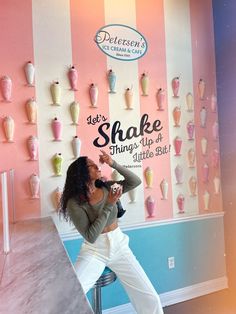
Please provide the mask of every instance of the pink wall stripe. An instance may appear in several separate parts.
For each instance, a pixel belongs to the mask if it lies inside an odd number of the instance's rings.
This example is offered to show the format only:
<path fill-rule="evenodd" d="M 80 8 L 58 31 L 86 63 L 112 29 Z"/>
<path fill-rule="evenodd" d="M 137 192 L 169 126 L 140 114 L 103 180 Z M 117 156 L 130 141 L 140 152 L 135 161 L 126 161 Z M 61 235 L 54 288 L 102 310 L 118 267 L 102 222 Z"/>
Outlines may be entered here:
<path fill-rule="evenodd" d="M 77 66 L 79 73 L 79 89 L 76 93 L 76 99 L 80 104 L 80 122 L 77 131 L 77 136 L 83 138 L 81 153 L 81 155 L 87 155 L 96 161 L 100 150 L 94 146 L 91 139 L 94 139 L 99 135 L 97 130 L 100 123 L 93 125 L 87 125 L 87 119 L 90 114 L 94 118 L 97 114 L 107 117 L 109 116 L 108 97 L 108 88 L 106 80 L 107 63 L 106 62 L 106 55 L 100 52 L 94 41 L 94 37 L 98 29 L 104 26 L 104 7 L 103 0 L 98 0 L 95 2 L 91 0 L 87 1 L 81 0 L 71 0 L 71 19 L 72 41 L 72 47 L 73 63 Z M 92 83 L 97 84 L 99 89 L 98 104 L 98 108 L 90 108 L 89 92 L 89 85 Z M 85 134 L 89 134 L 88 138 Z"/>
<path fill-rule="evenodd" d="M 204 209 L 203 195 L 207 189 L 210 195 L 209 210 L 220 211 L 222 210 L 222 201 L 221 194 L 216 195 L 214 191 L 214 185 L 213 181 L 215 176 L 219 176 L 219 168 L 215 169 L 212 165 L 212 154 L 214 149 L 219 150 L 219 143 L 213 139 L 212 132 L 212 128 L 215 121 L 218 121 L 217 113 L 213 113 L 211 110 L 211 95 L 215 94 L 216 88 L 215 60 L 214 47 L 214 32 L 213 27 L 212 4 L 212 0 L 202 1 L 198 1 L 190 0 L 191 32 L 192 30 L 192 49 L 193 71 L 194 92 L 195 108 L 196 140 L 197 157 L 198 187 L 198 192 L 200 213 L 207 213 Z M 205 100 L 200 100 L 198 96 L 198 82 L 200 78 L 204 79 L 206 83 Z M 207 121 L 206 128 L 200 127 L 200 111 L 203 106 L 207 109 Z M 202 167 L 205 163 L 209 164 L 209 180 L 205 184 L 203 181 Z M 208 141 L 207 155 L 203 156 L 201 150 L 201 138 L 206 137 Z"/>
<path fill-rule="evenodd" d="M 154 141 L 149 150 L 156 154 L 156 148 L 160 147 L 158 156 L 143 160 L 143 172 L 149 166 L 154 172 L 154 177 L 153 188 L 144 188 L 145 200 L 150 195 L 155 199 L 156 207 L 155 217 L 150 220 L 165 219 L 172 217 L 172 203 L 171 199 L 172 191 L 171 192 L 170 154 L 161 154 L 161 150 L 164 149 L 165 145 L 169 148 L 168 112 L 167 97 L 166 98 L 165 107 L 164 111 L 157 111 L 156 93 L 159 87 L 163 88 L 166 92 L 167 88 L 165 46 L 164 9 L 162 0 L 149 0 L 145 3 L 140 0 L 136 0 L 137 26 L 137 30 L 141 32 L 145 37 L 148 43 L 148 50 L 145 56 L 139 59 L 139 76 L 140 78 L 143 72 L 148 72 L 150 79 L 149 93 L 148 97 L 140 96 L 140 111 L 141 116 L 146 113 L 149 115 L 149 118 L 152 122 L 157 119 L 161 121 L 163 128 L 161 132 L 163 139 L 158 143 L 154 143 L 158 137 L 158 133 L 154 132 L 146 137 Z M 169 184 L 168 200 L 161 200 L 160 183 L 164 177 Z M 143 147 L 143 152 L 147 151 L 148 147 Z M 140 87 L 140 95 L 142 94 Z"/>
<path fill-rule="evenodd" d="M 1 126 L 0 131 L 0 145 L 1 149 L 0 160 L 0 171 L 15 168 L 15 173 L 16 219 L 20 219 L 36 217 L 40 215 L 40 204 L 39 200 L 30 200 L 30 195 L 28 179 L 32 173 L 38 174 L 38 161 L 30 162 L 27 150 L 26 140 L 31 135 L 37 135 L 37 127 L 34 125 L 27 124 L 27 119 L 25 111 L 25 104 L 28 99 L 34 96 L 34 88 L 27 87 L 23 69 L 26 62 L 34 60 L 33 49 L 32 26 L 32 13 L 31 0 L 27 0 L 21 1 L 13 0 L 10 2 L 6 1 L 1 3 L 0 18 L 0 36 L 2 44 L 0 51 L 0 76 L 7 75 L 13 80 L 13 94 L 11 103 L 0 102 L 0 118 L 10 114 L 15 121 L 15 132 L 14 143 L 4 143 L 5 140 Z"/>

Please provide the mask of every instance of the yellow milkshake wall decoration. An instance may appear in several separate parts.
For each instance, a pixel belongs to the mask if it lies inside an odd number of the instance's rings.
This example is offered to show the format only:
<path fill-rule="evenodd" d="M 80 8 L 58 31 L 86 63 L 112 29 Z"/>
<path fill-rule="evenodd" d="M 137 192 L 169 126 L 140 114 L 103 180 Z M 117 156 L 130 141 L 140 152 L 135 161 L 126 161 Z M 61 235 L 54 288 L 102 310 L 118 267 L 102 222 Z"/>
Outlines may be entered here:
<path fill-rule="evenodd" d="M 186 98 L 187 110 L 188 112 L 192 112 L 193 110 L 193 97 L 192 93 L 188 92 L 190 93 L 187 93 Z"/>
<path fill-rule="evenodd" d="M 37 120 L 37 105 L 35 100 L 33 99 L 35 98 L 32 98 L 27 101 L 25 106 L 26 110 L 27 117 L 29 125 L 30 124 L 36 124 Z"/>
<path fill-rule="evenodd" d="M 128 110 L 132 110 L 133 108 L 133 91 L 132 87 L 130 88 L 126 88 L 124 96 L 125 96 L 126 109 Z"/>
<path fill-rule="evenodd" d="M 188 183 L 189 183 L 189 188 L 191 197 L 192 196 L 196 196 L 197 184 L 197 180 L 195 176 L 191 176 Z"/>
<path fill-rule="evenodd" d="M 24 70 L 27 83 L 27 86 L 32 87 L 34 87 L 35 69 L 35 68 L 31 61 L 28 61 L 25 65 Z"/>
<path fill-rule="evenodd" d="M 12 92 L 12 81 L 10 77 L 5 75 L 0 80 L 0 89 L 2 94 L 3 100 L 3 101 L 7 102 L 11 102 Z"/>
<path fill-rule="evenodd" d="M 6 142 L 11 143 L 13 142 L 14 135 L 15 125 L 13 118 L 10 116 L 6 116 L 3 120 L 3 128 L 6 140 Z"/>
<path fill-rule="evenodd" d="M 145 170 L 144 175 L 145 175 L 145 179 L 147 186 L 145 187 L 149 188 L 152 188 L 154 176 L 153 170 L 149 167 L 148 166 Z"/>
<path fill-rule="evenodd" d="M 92 83 L 91 85 L 90 83 L 89 92 L 89 93 L 91 105 L 90 107 L 93 108 L 97 108 L 98 94 L 98 86 L 96 84 Z"/>
<path fill-rule="evenodd" d="M 53 156 L 52 161 L 53 167 L 55 176 L 61 176 L 62 174 L 62 168 L 63 158 L 61 153 L 57 153 Z"/>
<path fill-rule="evenodd" d="M 206 190 L 203 195 L 204 209 L 204 210 L 208 211 L 209 210 L 210 196 L 209 192 Z"/>
<path fill-rule="evenodd" d="M 149 86 L 149 78 L 148 74 L 144 72 L 141 77 L 141 82 L 142 96 L 148 96 Z"/>
<path fill-rule="evenodd" d="M 56 81 L 51 84 L 50 89 L 52 100 L 52 104 L 55 105 L 60 106 L 61 100 L 61 88 L 59 82 L 60 81 Z"/>
<path fill-rule="evenodd" d="M 78 102 L 75 101 L 71 103 L 70 108 L 70 112 L 73 126 L 74 125 L 78 125 L 80 111 L 80 107 Z"/>

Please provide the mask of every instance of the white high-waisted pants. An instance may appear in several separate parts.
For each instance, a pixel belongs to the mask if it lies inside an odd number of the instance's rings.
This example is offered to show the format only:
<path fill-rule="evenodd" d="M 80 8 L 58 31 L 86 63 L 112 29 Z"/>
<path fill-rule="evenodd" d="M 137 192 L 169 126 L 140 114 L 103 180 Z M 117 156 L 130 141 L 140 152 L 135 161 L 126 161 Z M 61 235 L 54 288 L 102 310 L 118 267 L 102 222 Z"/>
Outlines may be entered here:
<path fill-rule="evenodd" d="M 90 288 L 92 288 L 96 281 L 100 276 L 107 265 L 117 276 L 124 287 L 135 309 L 138 314 L 163 314 L 163 310 L 161 304 L 160 299 L 158 295 L 144 271 L 128 246 L 129 240 L 128 236 L 121 231 L 119 227 L 114 230 L 100 235 L 96 241 L 92 244 L 86 241 L 82 244 L 81 250 L 75 265 L 75 269 L 78 277 L 86 294 Z"/>

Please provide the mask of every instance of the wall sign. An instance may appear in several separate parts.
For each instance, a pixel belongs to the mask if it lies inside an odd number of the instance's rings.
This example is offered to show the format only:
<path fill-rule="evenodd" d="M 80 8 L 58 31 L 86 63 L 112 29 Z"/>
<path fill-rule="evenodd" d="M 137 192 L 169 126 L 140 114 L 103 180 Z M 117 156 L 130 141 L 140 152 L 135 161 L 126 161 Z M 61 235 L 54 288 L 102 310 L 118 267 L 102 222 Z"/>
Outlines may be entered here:
<path fill-rule="evenodd" d="M 107 55 L 113 58 L 124 61 L 130 61 L 138 59 L 145 55 L 147 48 L 147 42 L 143 35 L 139 32 L 133 28 L 126 25 L 118 24 L 110 24 L 105 26 L 104 26 L 98 30 L 95 36 L 95 41 L 97 45 L 101 50 L 103 52 Z"/>

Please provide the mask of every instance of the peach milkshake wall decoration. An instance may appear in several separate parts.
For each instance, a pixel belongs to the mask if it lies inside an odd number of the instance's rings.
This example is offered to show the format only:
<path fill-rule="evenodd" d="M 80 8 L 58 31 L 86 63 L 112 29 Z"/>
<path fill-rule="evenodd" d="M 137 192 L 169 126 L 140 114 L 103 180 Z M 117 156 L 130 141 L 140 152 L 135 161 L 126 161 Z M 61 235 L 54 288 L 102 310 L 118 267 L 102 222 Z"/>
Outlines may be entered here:
<path fill-rule="evenodd" d="M 53 168 L 55 176 L 61 176 L 62 174 L 62 170 L 63 158 L 61 153 L 57 153 L 53 156 L 52 160 Z"/>
<path fill-rule="evenodd" d="M 98 92 L 98 86 L 96 84 L 92 83 L 91 85 L 90 83 L 89 89 L 89 93 L 91 106 L 89 107 L 93 108 L 97 108 L 98 94 L 99 90 Z"/>
<path fill-rule="evenodd" d="M 3 76 L 0 80 L 0 86 L 1 92 L 3 99 L 3 101 L 7 102 L 11 102 L 12 92 L 12 81 L 10 77 L 8 76 Z"/>
<path fill-rule="evenodd" d="M 73 65 L 71 66 L 70 66 L 67 75 L 68 73 L 68 77 L 70 85 L 71 88 L 69 88 L 73 91 L 77 91 L 78 89 L 78 72 L 74 65 Z"/>
<path fill-rule="evenodd" d="M 197 180 L 195 176 L 191 176 L 188 183 L 189 183 L 189 188 L 191 197 L 192 196 L 196 196 L 197 182 Z"/>
<path fill-rule="evenodd" d="M 39 194 L 40 180 L 38 176 L 39 175 L 37 175 L 33 173 L 30 177 L 29 180 L 30 190 L 31 194 L 31 198 L 33 199 L 37 199 L 39 198 Z"/>
<path fill-rule="evenodd" d="M 194 111 L 193 110 L 193 97 L 192 93 L 189 92 L 186 96 L 187 111 L 190 112 Z"/>
<path fill-rule="evenodd" d="M 78 102 L 75 101 L 71 103 L 70 108 L 70 112 L 73 126 L 74 125 L 78 125 L 80 111 L 80 107 Z"/>
<path fill-rule="evenodd" d="M 149 167 L 148 166 L 145 170 L 144 175 L 145 175 L 145 179 L 147 186 L 145 187 L 149 188 L 152 188 L 154 175 L 153 170 Z"/>
<path fill-rule="evenodd" d="M 32 98 L 27 101 L 25 106 L 26 110 L 27 117 L 28 121 L 28 123 L 32 124 L 36 124 L 37 120 L 37 105 L 35 100 L 33 99 L 35 98 Z"/>
<path fill-rule="evenodd" d="M 38 147 L 39 143 L 38 142 L 38 138 L 35 136 L 30 136 L 27 141 L 27 145 L 30 158 L 30 161 L 36 161 L 38 158 Z"/>
<path fill-rule="evenodd" d="M 165 93 L 163 89 L 161 88 L 160 87 L 157 91 L 156 97 L 157 103 L 157 110 L 159 111 L 163 111 L 164 109 Z"/>
<path fill-rule="evenodd" d="M 30 61 L 28 61 L 25 65 L 24 70 L 27 83 L 27 86 L 32 87 L 34 87 L 35 72 L 35 68 L 32 62 Z"/>
<path fill-rule="evenodd" d="M 209 192 L 206 190 L 203 195 L 204 210 L 207 210 L 205 211 L 209 210 L 210 196 Z"/>
<path fill-rule="evenodd" d="M 173 110 L 172 114 L 173 114 L 174 123 L 174 127 L 179 127 L 180 125 L 181 109 L 179 106 L 176 106 Z"/>
<path fill-rule="evenodd" d="M 176 136 L 174 140 L 174 146 L 175 152 L 175 156 L 181 156 L 181 151 L 182 141 L 181 137 L 177 136 Z"/>
<path fill-rule="evenodd" d="M 61 87 L 58 81 L 56 81 L 52 83 L 50 87 L 51 94 L 52 100 L 52 104 L 58 106 L 60 106 L 61 100 Z"/>
<path fill-rule="evenodd" d="M 133 91 L 132 87 L 130 88 L 126 88 L 124 96 L 125 96 L 126 109 L 128 110 L 132 110 L 133 108 Z"/>
<path fill-rule="evenodd" d="M 79 136 L 74 136 L 74 138 L 72 140 L 72 148 L 74 156 L 74 158 L 78 159 L 76 158 L 80 157 L 81 144 L 81 140 L 77 137 Z"/>
<path fill-rule="evenodd" d="M 54 141 L 61 141 L 62 129 L 62 124 L 56 117 L 52 120 L 51 125 L 54 138 Z"/>
<path fill-rule="evenodd" d="M 214 113 L 216 113 L 217 107 L 217 98 L 214 94 L 212 95 L 211 96 L 211 111 Z"/>
<path fill-rule="evenodd" d="M 207 154 L 208 141 L 206 137 L 202 137 L 201 142 L 201 147 L 202 155 L 204 156 L 208 155 Z"/>
<path fill-rule="evenodd" d="M 149 78 L 148 74 L 144 72 L 141 77 L 141 82 L 142 96 L 148 96 L 149 86 Z"/>
<path fill-rule="evenodd" d="M 200 100 L 204 100 L 205 94 L 205 89 L 206 85 L 205 81 L 201 78 L 198 83 L 198 92 L 199 98 Z"/>
<path fill-rule="evenodd" d="M 116 93 L 115 89 L 116 83 L 116 76 L 115 72 L 111 69 L 110 69 L 107 74 L 107 78 L 109 86 L 109 93 L 114 94 Z"/>
<path fill-rule="evenodd" d="M 153 197 L 152 196 L 148 196 L 145 203 L 146 203 L 146 209 L 148 214 L 147 218 L 152 218 L 154 217 L 155 207 L 155 201 Z"/>
<path fill-rule="evenodd" d="M 188 140 L 190 140 L 190 141 L 194 140 L 194 136 L 195 126 L 193 121 L 192 120 L 188 122 L 186 128 L 187 126 Z"/>
<path fill-rule="evenodd" d="M 160 184 L 160 188 L 162 197 L 161 199 L 163 200 L 167 200 L 168 192 L 168 182 L 164 179 L 163 179 Z"/>
<path fill-rule="evenodd" d="M 207 111 L 205 107 L 201 107 L 203 108 L 200 110 L 200 126 L 203 128 L 207 127 L 206 126 L 207 115 Z"/>
<path fill-rule="evenodd" d="M 57 211 L 59 210 L 60 206 L 60 202 L 62 194 L 62 192 L 58 186 L 54 191 L 53 194 L 53 203 L 56 210 Z"/>
<path fill-rule="evenodd" d="M 185 198 L 183 194 L 179 193 L 181 194 L 178 194 L 176 201 L 177 203 L 179 214 L 181 214 L 185 212 L 184 209 L 185 202 Z"/>
<path fill-rule="evenodd" d="M 6 140 L 6 142 L 11 143 L 13 142 L 14 135 L 15 125 L 13 118 L 10 116 L 5 116 L 7 117 L 3 118 L 3 128 Z"/>
<path fill-rule="evenodd" d="M 172 80 L 171 84 L 173 93 L 173 97 L 176 98 L 180 97 L 178 95 L 179 91 L 180 83 L 179 77 L 174 77 Z"/>
<path fill-rule="evenodd" d="M 194 168 L 195 166 L 195 152 L 193 148 L 190 148 L 188 151 L 188 156 L 187 154 L 188 160 L 189 168 Z"/>
<path fill-rule="evenodd" d="M 220 190 L 220 178 L 217 176 L 215 176 L 213 181 L 214 183 L 214 188 L 215 194 L 219 194 Z"/>
<path fill-rule="evenodd" d="M 209 167 L 207 163 L 205 162 L 203 166 L 202 167 L 202 172 L 203 182 L 206 183 L 209 181 Z"/>

